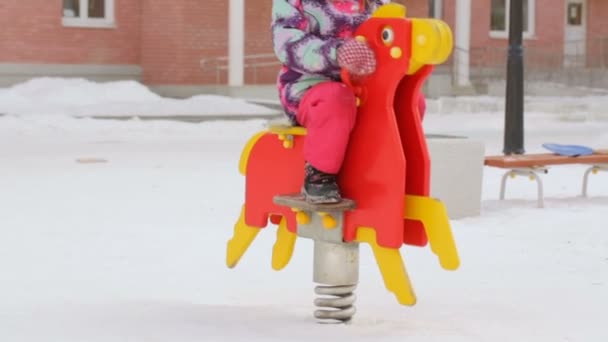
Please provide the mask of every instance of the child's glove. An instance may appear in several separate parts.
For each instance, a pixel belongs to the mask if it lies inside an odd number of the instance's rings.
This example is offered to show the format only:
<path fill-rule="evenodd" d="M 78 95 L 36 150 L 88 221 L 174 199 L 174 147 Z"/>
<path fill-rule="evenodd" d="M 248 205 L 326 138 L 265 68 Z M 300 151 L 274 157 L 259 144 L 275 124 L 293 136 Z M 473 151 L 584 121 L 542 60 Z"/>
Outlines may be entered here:
<path fill-rule="evenodd" d="M 349 39 L 338 48 L 337 55 L 338 64 L 350 74 L 356 76 L 366 76 L 374 72 L 376 68 L 376 59 L 373 50 L 365 42 L 361 42 L 354 39 Z"/>

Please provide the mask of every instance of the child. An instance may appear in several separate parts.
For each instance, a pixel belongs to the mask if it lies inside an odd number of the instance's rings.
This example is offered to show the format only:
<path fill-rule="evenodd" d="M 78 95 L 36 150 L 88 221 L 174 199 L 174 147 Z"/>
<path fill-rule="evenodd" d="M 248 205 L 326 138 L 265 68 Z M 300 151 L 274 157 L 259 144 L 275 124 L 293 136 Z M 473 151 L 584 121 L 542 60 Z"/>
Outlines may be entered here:
<path fill-rule="evenodd" d="M 314 203 L 335 203 L 341 200 L 340 190 L 335 179 L 340 170 L 348 144 L 349 137 L 355 123 L 357 109 L 355 96 L 349 88 L 341 82 L 340 72 L 343 68 L 351 75 L 358 77 L 369 75 L 375 71 L 376 63 L 374 53 L 366 43 L 355 40 L 353 34 L 359 25 L 370 17 L 377 8 L 391 0 L 273 0 L 272 15 L 272 28 L 274 51 L 283 65 L 278 78 L 280 99 L 288 117 L 294 124 L 306 127 L 307 131 L 304 148 L 305 168 L 305 177 L 302 191 L 307 201 Z"/>

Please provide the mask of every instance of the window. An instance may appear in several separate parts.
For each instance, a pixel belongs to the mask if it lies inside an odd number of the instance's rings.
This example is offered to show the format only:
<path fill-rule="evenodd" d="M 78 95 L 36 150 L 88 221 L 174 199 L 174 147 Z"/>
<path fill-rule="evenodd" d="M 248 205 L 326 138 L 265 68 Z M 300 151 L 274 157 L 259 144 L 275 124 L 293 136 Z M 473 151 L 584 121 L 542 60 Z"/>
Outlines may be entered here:
<path fill-rule="evenodd" d="M 91 27 L 110 28 L 114 27 L 114 0 L 63 0 L 63 26 L 86 27 Z"/>
<path fill-rule="evenodd" d="M 582 17 L 583 19 L 583 4 L 579 3 L 572 3 L 568 4 L 568 24 L 574 26 L 581 26 L 583 22 Z"/>
<path fill-rule="evenodd" d="M 491 0 L 490 36 L 496 38 L 508 38 L 509 26 L 510 4 L 511 0 Z M 535 0 L 522 0 L 523 4 L 523 25 L 524 37 L 530 38 L 534 35 L 535 9 Z"/>

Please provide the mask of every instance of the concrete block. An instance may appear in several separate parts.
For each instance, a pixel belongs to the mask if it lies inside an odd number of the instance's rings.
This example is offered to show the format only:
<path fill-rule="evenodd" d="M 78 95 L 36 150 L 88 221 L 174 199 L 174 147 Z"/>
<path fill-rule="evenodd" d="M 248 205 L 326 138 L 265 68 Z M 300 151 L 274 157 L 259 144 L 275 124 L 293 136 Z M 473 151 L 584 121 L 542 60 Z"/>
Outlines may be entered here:
<path fill-rule="evenodd" d="M 432 73 L 423 86 L 423 91 L 426 97 L 431 98 L 437 98 L 443 96 L 448 96 L 452 95 L 453 91 L 452 86 L 452 78 L 451 74 L 443 73 L 434 73 L 433 75 Z"/>
<path fill-rule="evenodd" d="M 481 212 L 481 200 L 485 146 L 482 142 L 462 137 L 439 135 L 427 135 L 427 143 L 431 160 L 431 196 L 440 200 L 444 203 L 451 219 L 457 219 L 475 216 L 479 216 Z"/>

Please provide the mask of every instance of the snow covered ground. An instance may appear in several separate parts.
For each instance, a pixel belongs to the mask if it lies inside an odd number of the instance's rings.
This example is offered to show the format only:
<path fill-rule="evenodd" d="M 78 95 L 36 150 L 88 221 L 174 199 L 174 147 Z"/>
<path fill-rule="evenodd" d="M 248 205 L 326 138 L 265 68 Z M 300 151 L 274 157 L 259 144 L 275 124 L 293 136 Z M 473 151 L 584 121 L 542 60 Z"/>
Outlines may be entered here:
<path fill-rule="evenodd" d="M 83 84 L 68 92 L 52 93 L 62 87 L 49 85 L 27 95 L 15 88 L 0 90 L 0 113 L 11 114 L 0 117 L 0 341 L 335 341 L 338 337 L 350 341 L 608 341 L 606 310 L 608 306 L 608 172 L 591 177 L 590 199 L 579 198 L 583 166 L 557 167 L 545 176 L 546 208 L 536 209 L 534 185 L 522 177 L 510 182 L 507 202 L 496 201 L 501 170 L 485 168 L 482 216 L 451 221 L 463 263 L 455 273 L 442 270 L 428 248 L 404 247 L 403 255 L 420 302 L 414 308 L 399 306 L 384 286 L 369 247 L 362 246 L 356 318 L 349 326 L 319 325 L 313 320 L 312 242 L 299 238 L 291 264 L 280 273 L 270 270 L 270 255 L 276 232 L 272 227 L 261 233 L 236 269 L 225 268 L 225 248 L 242 202 L 244 181 L 237 171 L 238 159 L 245 140 L 265 125 L 263 120 L 213 121 L 196 124 L 166 121 L 116 121 L 70 118 L 74 114 L 104 114 L 118 99 L 78 102 L 76 94 L 99 93 L 101 84 L 86 90 Z M 573 115 L 574 121 L 552 113 L 533 112 L 526 115 L 526 145 L 529 151 L 540 151 L 542 142 L 580 143 L 599 148 L 608 148 L 608 121 Z M 428 133 L 464 135 L 486 142 L 488 154 L 501 153 L 503 113 L 439 114 L 431 112 L 424 123 Z M 107 91 L 124 97 L 122 114 L 157 110 L 165 100 L 145 92 L 134 102 L 137 86 L 114 87 Z M 173 108 L 186 108 L 197 114 L 213 114 L 215 99 L 200 97 L 200 107 L 177 100 L 167 102 L 162 113 L 180 114 Z M 256 114 L 261 108 L 221 98 L 232 113 Z"/>
<path fill-rule="evenodd" d="M 5 89 L 0 89 L 0 113 L 15 115 L 67 115 L 79 117 L 108 116 L 145 116 L 149 117 L 168 116 L 218 115 L 229 116 L 248 114 L 267 115 L 275 112 L 266 108 L 249 104 L 242 100 L 237 100 L 226 97 L 213 95 L 203 95 L 195 96 L 185 100 L 160 97 L 141 84 L 134 81 L 125 81 L 101 83 L 90 82 L 84 79 L 39 78 Z"/>

